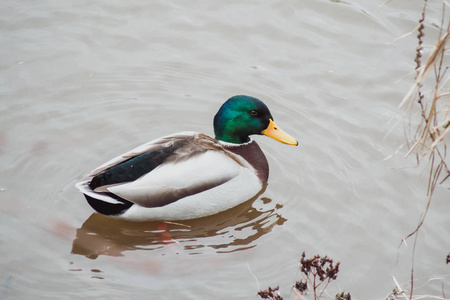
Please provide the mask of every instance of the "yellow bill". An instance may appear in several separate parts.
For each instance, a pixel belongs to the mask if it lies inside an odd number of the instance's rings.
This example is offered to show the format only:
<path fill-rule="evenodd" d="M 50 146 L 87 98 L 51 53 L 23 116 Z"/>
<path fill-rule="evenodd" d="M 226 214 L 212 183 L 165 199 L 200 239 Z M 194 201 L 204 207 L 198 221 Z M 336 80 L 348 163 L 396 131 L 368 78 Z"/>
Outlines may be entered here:
<path fill-rule="evenodd" d="M 260 133 L 274 139 L 282 143 L 293 145 L 297 146 L 298 144 L 297 140 L 280 129 L 275 123 L 271 118 L 270 122 L 267 128 Z"/>

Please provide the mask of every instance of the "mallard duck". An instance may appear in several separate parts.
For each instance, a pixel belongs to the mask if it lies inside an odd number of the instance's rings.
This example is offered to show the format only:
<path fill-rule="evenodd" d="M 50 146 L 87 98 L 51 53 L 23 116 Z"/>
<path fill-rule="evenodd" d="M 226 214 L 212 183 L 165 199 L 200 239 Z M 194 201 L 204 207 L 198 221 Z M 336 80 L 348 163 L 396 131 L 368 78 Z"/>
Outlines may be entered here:
<path fill-rule="evenodd" d="M 215 138 L 196 132 L 182 132 L 153 140 L 107 162 L 90 173 L 91 180 L 79 182 L 76 186 L 85 196 L 91 207 L 102 214 L 117 218 L 135 221 L 166 220 L 182 220 L 198 218 L 218 213 L 231 208 L 257 195 L 267 184 L 269 169 L 267 159 L 256 142 L 248 136 L 256 134 L 265 135 L 285 144 L 299 145 L 295 139 L 282 131 L 276 124 L 268 108 L 261 100 L 249 96 L 239 95 L 228 99 L 220 108 L 214 118 L 214 128 Z"/>

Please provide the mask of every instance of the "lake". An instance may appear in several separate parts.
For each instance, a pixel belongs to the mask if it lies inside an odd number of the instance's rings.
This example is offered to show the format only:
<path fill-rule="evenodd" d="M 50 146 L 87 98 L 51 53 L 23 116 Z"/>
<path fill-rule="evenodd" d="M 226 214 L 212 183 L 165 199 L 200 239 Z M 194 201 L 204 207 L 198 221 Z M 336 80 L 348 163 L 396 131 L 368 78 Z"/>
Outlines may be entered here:
<path fill-rule="evenodd" d="M 414 260 L 414 295 L 434 295 L 450 294 L 450 266 L 444 262 L 450 251 L 450 196 L 447 185 L 437 187 L 427 217 L 414 245 L 413 237 L 400 246 L 402 239 L 416 228 L 427 202 L 428 169 L 425 162 L 417 169 L 415 157 L 407 157 L 405 130 L 419 122 L 416 114 L 408 114 L 398 106 L 414 80 L 416 33 L 396 40 L 417 27 L 424 1 L 410 0 L 374 1 L 326 1 L 130 1 L 2 1 L 0 19 L 0 154 L 0 299 L 258 299 L 257 290 L 278 286 L 285 300 L 294 298 L 291 288 L 301 277 L 297 267 L 303 251 L 307 257 L 326 255 L 341 263 L 338 278 L 327 287 L 326 300 L 345 290 L 355 299 L 385 299 L 395 286 L 392 276 L 408 291 L 411 267 Z M 74 186 L 92 170 L 111 158 L 155 138 L 187 129 L 213 135 L 212 120 L 220 105 L 231 96 L 241 94 L 258 97 L 268 105 L 279 127 L 299 140 L 299 147 L 286 146 L 264 136 L 255 136 L 270 164 L 269 184 L 262 194 L 226 212 L 202 219 L 163 224 L 157 222 L 135 223 L 113 220 L 95 213 Z M 424 57 L 429 54 L 438 37 L 442 16 L 442 1 L 428 1 Z"/>

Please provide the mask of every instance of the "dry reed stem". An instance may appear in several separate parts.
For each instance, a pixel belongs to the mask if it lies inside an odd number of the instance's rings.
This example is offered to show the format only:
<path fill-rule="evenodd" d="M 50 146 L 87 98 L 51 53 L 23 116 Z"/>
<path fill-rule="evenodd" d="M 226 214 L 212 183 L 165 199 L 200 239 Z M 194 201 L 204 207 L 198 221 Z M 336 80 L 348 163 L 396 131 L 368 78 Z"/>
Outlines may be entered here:
<path fill-rule="evenodd" d="M 413 249 L 409 298 L 393 277 L 397 290 L 387 298 L 395 299 L 399 296 L 408 299 L 413 299 L 414 283 L 414 264 L 415 248 L 419 230 L 424 222 L 430 206 L 433 194 L 438 183 L 442 183 L 450 177 L 450 172 L 447 162 L 447 152 L 446 137 L 450 136 L 450 104 L 450 89 L 448 85 L 450 78 L 447 72 L 450 66 L 444 65 L 445 55 L 450 50 L 446 46 L 450 40 L 450 21 L 445 10 L 447 3 L 443 1 L 442 18 L 438 41 L 423 65 L 422 62 L 423 40 L 425 34 L 425 20 L 427 4 L 427 0 L 425 0 L 421 18 L 418 23 L 417 32 L 418 45 L 416 49 L 416 56 L 414 60 L 416 64 L 416 76 L 413 84 L 402 100 L 400 106 L 410 112 L 410 118 L 416 102 L 419 106 L 419 123 L 416 128 L 414 136 L 408 138 L 409 150 L 405 157 L 415 154 L 418 166 L 423 159 L 428 163 L 429 171 L 427 193 L 427 203 L 415 230 L 402 239 L 403 243 L 410 237 L 415 236 Z M 424 93 L 424 87 L 432 92 Z M 433 77 L 428 75 L 433 73 Z"/>
<path fill-rule="evenodd" d="M 427 193 L 430 197 L 441 177 L 441 183 L 449 177 L 450 172 L 447 162 L 447 150 L 446 139 L 449 135 L 450 129 L 450 105 L 445 103 L 450 100 L 450 90 L 447 85 L 450 80 L 447 73 L 449 66 L 444 66 L 445 55 L 449 50 L 446 46 L 450 40 L 450 20 L 445 30 L 443 24 L 445 17 L 445 4 L 444 2 L 440 36 L 433 50 L 423 65 L 421 61 L 423 48 L 424 26 L 426 7 L 426 0 L 422 13 L 422 17 L 419 21 L 418 32 L 418 46 L 416 50 L 416 77 L 412 86 L 402 100 L 400 106 L 412 111 L 415 101 L 420 105 L 420 121 L 417 127 L 415 136 L 411 139 L 412 143 L 406 155 L 407 157 L 414 153 L 419 163 L 423 159 L 429 162 L 431 170 L 429 178 L 429 183 Z M 431 70 L 434 70 L 434 86 L 431 94 L 426 97 L 422 91 L 426 79 Z"/>

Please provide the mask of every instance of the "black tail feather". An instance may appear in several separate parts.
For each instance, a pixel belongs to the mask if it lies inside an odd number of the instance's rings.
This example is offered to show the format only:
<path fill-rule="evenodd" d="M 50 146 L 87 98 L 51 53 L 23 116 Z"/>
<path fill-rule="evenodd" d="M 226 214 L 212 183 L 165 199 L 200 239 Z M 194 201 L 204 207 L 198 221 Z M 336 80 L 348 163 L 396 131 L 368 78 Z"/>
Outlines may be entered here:
<path fill-rule="evenodd" d="M 114 198 L 122 203 L 120 203 L 115 204 L 111 203 L 100 200 L 89 196 L 85 194 L 85 197 L 90 206 L 95 210 L 100 213 L 106 215 L 119 215 L 123 213 L 130 208 L 133 204 L 132 202 L 126 200 L 116 196 Z"/>

